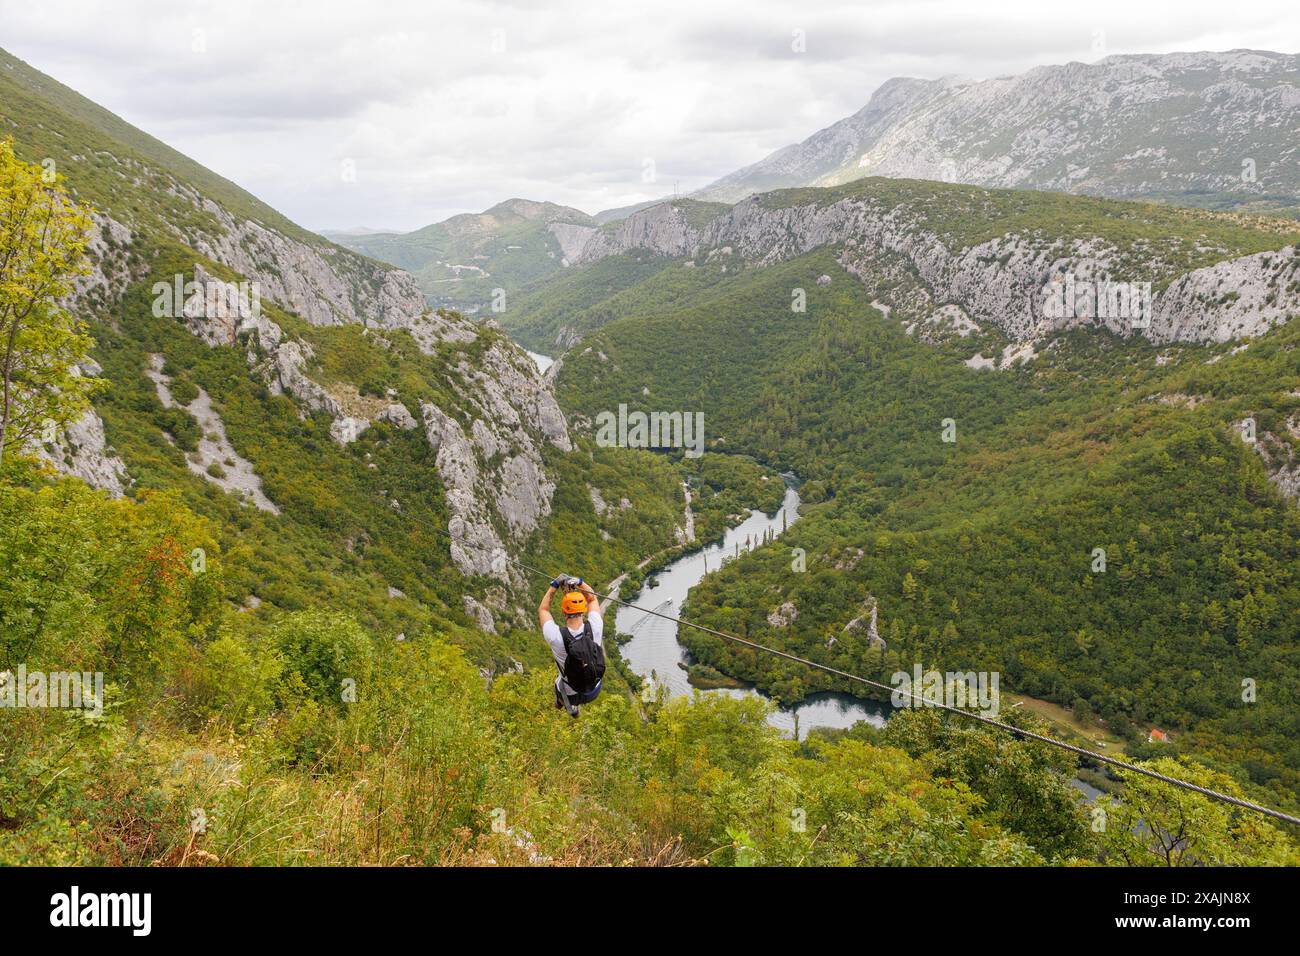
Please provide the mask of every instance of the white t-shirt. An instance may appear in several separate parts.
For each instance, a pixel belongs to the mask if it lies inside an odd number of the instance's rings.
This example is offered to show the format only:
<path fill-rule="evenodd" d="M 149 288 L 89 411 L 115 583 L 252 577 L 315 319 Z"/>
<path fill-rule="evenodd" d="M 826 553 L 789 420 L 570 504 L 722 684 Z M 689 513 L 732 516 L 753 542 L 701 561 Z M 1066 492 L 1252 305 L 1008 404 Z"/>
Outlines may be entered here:
<path fill-rule="evenodd" d="M 543 627 L 543 634 L 562 673 L 567 656 L 561 631 L 561 625 L 557 624 L 554 620 L 546 621 Z M 590 624 L 594 640 L 596 644 L 603 647 L 603 619 L 598 613 L 592 612 L 587 615 L 587 620 Z M 576 637 L 583 632 L 582 626 L 575 630 L 569 629 L 570 638 Z M 566 694 L 574 694 L 573 689 L 560 678 L 563 684 L 562 688 Z"/>

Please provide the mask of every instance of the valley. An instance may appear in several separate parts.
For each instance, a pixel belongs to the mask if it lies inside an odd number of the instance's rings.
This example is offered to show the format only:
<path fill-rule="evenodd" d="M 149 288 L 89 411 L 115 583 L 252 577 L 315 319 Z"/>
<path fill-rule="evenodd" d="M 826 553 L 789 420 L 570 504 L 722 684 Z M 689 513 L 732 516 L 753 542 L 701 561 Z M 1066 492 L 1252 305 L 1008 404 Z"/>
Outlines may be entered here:
<path fill-rule="evenodd" d="M 34 360 L 19 371 L 24 400 L 52 411 L 0 460 L 0 675 L 69 670 L 103 677 L 103 709 L 93 717 L 17 705 L 0 712 L 0 864 L 117 866 L 336 865 L 1296 865 L 1300 844 L 1286 824 L 927 706 L 903 706 L 781 653 L 880 682 L 922 670 L 996 677 L 1004 697 L 999 719 L 1294 815 L 1300 805 L 1300 223 L 1294 217 L 1294 55 L 1241 53 L 1110 58 L 977 83 L 890 80 L 858 115 L 690 195 L 595 213 L 518 197 L 409 232 L 309 231 L 228 180 L 10 54 L 0 50 L 0 167 L 6 185 L 86 216 L 81 261 L 35 306 L 26 280 L 0 288 L 5 317 L 24 304 L 43 335 L 10 335 Z M 749 641 L 739 644 L 624 605 L 609 606 L 603 691 L 573 719 L 553 700 L 556 660 L 538 633 L 538 596 L 561 573 L 609 583 L 615 597 Z M 1244 190 L 1218 169 L 1250 141 L 1264 186 Z M 1219 107 L 1224 96 L 1277 121 L 1253 138 Z M 1101 77 L 1108 92 L 1062 126 L 1063 105 Z M 1159 120 L 1170 136 L 1161 156 L 1140 151 L 1133 132 Z M 1210 114 L 1223 121 L 1207 173 L 1197 126 Z M 1077 128 L 1084 117 L 1108 119 L 1091 139 Z M 1078 779 L 1107 791 L 1085 805 Z M 5 236 L 22 233 L 10 203 Z M 638 431 L 639 419 L 683 427 Z"/>

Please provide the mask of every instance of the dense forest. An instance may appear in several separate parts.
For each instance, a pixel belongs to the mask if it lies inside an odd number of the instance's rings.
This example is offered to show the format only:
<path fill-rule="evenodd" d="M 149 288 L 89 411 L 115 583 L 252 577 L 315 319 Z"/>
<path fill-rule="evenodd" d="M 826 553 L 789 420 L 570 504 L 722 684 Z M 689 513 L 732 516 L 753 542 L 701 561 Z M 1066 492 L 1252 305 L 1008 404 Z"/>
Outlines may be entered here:
<path fill-rule="evenodd" d="M 0 489 L 0 559 L 21 573 L 6 577 L 0 609 L 6 622 L 41 621 L 18 651 L 31 668 L 113 666 L 102 717 L 39 709 L 8 711 L 1 725 L 5 770 L 0 779 L 0 860 L 6 863 L 257 864 L 1027 865 L 1088 860 L 1114 864 L 1297 863 L 1300 859 L 1285 835 L 1257 818 L 1141 778 L 1127 784 L 1122 803 L 1102 802 L 1115 824 L 1098 828 L 1065 781 L 1073 763 L 1056 751 L 923 711 L 901 712 L 885 729 L 815 734 L 803 744 L 784 739 L 766 722 L 762 701 L 713 698 L 644 701 L 620 679 L 576 722 L 550 707 L 547 667 L 486 678 L 455 627 L 400 642 L 327 605 L 257 614 L 236 612 L 222 596 L 239 556 L 221 554 L 210 523 L 165 494 L 111 502 L 73 479 L 53 482 L 12 469 Z M 1206 785 L 1240 792 L 1228 776 L 1164 759 L 1156 765 Z M 1182 830 L 1176 847 L 1131 822 L 1136 819 Z M 211 548 L 205 572 L 195 574 L 188 556 L 193 546 Z M 1031 715 L 1015 714 L 1022 726 L 1041 727 Z"/>
<path fill-rule="evenodd" d="M 378 330 L 364 313 L 394 295 L 393 274 L 298 227 L 244 191 L 0 51 L 1 206 L 46 203 L 55 234 L 16 214 L 1 219 L 0 336 L 21 402 L 5 402 L 0 474 L 0 700 L 26 675 L 92 672 L 104 680 L 98 708 L 0 708 L 0 864 L 1190 865 L 1300 863 L 1295 837 L 1260 818 L 1142 778 L 1101 780 L 1112 792 L 1087 805 L 1071 781 L 1091 771 L 1059 751 L 929 710 L 901 710 L 886 725 L 782 738 L 761 699 L 655 697 L 610 643 L 604 693 L 575 720 L 552 705 L 553 661 L 533 617 L 545 580 L 466 571 L 447 546 L 457 498 L 437 458 L 444 433 L 375 416 L 344 442 L 338 417 L 273 384 L 264 343 L 242 327 L 218 343 L 154 307 L 155 283 L 246 280 L 229 259 L 277 289 L 285 262 L 342 291 L 322 313 L 268 294 L 261 316 L 308 358 L 295 371 L 354 408 L 387 398 L 487 438 L 465 446 L 485 470 L 502 460 L 475 377 L 493 355 L 549 399 L 529 361 L 497 326 L 430 309 Z M 589 337 L 566 356 L 555 385 L 573 440 L 533 443 L 547 480 L 547 508 L 510 557 L 604 585 L 622 575 L 625 598 L 661 563 L 720 536 L 753 508 L 777 509 L 785 469 L 803 478 L 804 518 L 785 535 L 713 573 L 692 594 L 685 616 L 869 676 L 909 664 L 1001 670 L 1006 689 L 1054 702 L 1123 736 L 1127 754 L 1205 786 L 1291 807 L 1297 790 L 1297 519 L 1234 424 L 1249 415 L 1279 454 L 1300 399 L 1294 332 L 1283 328 L 1237 352 L 1179 346 L 1163 364 L 1150 346 L 1079 332 L 1029 366 L 988 373 L 962 364 L 970 350 L 1007 344 L 996 330 L 922 343 L 872 303 L 872 280 L 902 294 L 917 280 L 885 262 L 860 282 L 826 250 L 760 269 L 729 253 L 694 266 L 635 252 L 562 274 L 513 298 L 504 325 L 547 350 L 575 329 Z M 601 445 L 585 426 L 618 404 L 705 412 L 709 451 L 701 457 Z M 683 633 L 697 661 L 790 703 L 829 683 L 789 663 Z M 122 488 L 95 488 L 75 472 L 65 432 L 84 420 L 103 423 L 102 461 L 122 461 Z M 871 648 L 844 628 L 874 599 L 886 648 Z M 260 508 L 220 483 L 243 461 L 274 508 Z M 195 467 L 217 421 L 230 457 Z M 1087 210 L 1028 198 L 1016 218 Z M 512 406 L 493 409 L 528 438 L 541 427 Z M 783 602 L 798 606 L 797 627 L 773 625 L 768 615 Z M 1016 727 L 1047 729 L 1028 708 L 1003 713 Z M 808 289 L 808 312 L 791 316 L 789 288 Z M 1173 731 L 1171 744 L 1143 744 L 1151 722 Z M 690 224 L 704 226 L 722 207 L 693 204 Z M 416 319 L 447 328 L 446 338 L 415 336 Z M 1201 228 L 1174 214 L 1161 227 Z M 203 394 L 215 418 L 195 416 Z"/>
<path fill-rule="evenodd" d="M 694 590 L 686 613 L 703 623 L 880 679 L 918 662 L 936 669 L 1001 671 L 1005 689 L 1055 702 L 1127 739 L 1130 752 L 1145 753 L 1149 728 L 1167 728 L 1174 740 L 1150 752 L 1193 754 L 1275 802 L 1294 807 L 1300 784 L 1297 629 L 1300 618 L 1300 514 L 1268 480 L 1264 461 L 1238 427 L 1246 417 L 1283 446 L 1297 444 L 1285 421 L 1300 408 L 1299 332 L 1287 325 L 1231 354 L 1226 347 L 1155 346 L 1080 329 L 1066 334 L 1032 364 L 995 372 L 965 366 L 965 355 L 1002 348 L 996 329 L 923 344 L 872 305 L 873 291 L 842 271 L 830 249 L 778 265 L 731 274 L 691 308 L 680 307 L 673 269 L 631 286 L 620 297 L 640 304 L 589 337 L 588 348 L 566 362 L 558 384 L 562 400 L 589 416 L 624 401 L 635 407 L 704 410 L 709 446 L 748 454 L 804 477 L 805 518 L 785 537 L 729 565 Z M 789 701 L 838 685 L 835 679 L 691 630 L 682 637 L 697 659 Z M 873 600 L 878 604 L 883 649 L 844 629 Z M 682 324 L 692 329 L 693 348 L 666 352 L 662 346 Z M 767 618 L 788 601 L 798 610 L 797 626 L 774 625 Z M 808 314 L 791 313 L 790 288 L 808 289 Z M 791 559 L 795 547 L 807 553 L 806 572 Z"/>

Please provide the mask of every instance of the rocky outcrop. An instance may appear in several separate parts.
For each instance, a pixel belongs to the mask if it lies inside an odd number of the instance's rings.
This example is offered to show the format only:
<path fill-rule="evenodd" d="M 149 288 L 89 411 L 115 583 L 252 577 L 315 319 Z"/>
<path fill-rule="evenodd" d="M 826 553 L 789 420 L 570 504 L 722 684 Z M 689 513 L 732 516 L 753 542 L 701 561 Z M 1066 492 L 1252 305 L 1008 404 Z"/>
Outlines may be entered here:
<path fill-rule="evenodd" d="M 540 445 L 546 441 L 563 451 L 572 450 L 566 423 L 552 392 L 528 357 L 496 332 L 484 330 L 452 313 L 421 313 L 412 317 L 388 315 L 385 327 L 408 329 L 422 350 L 435 355 L 448 345 L 473 344 L 485 335 L 491 337 L 474 364 L 465 357 L 445 373 L 458 402 L 455 409 L 422 404 L 421 414 L 452 513 L 453 559 L 466 573 L 508 578 L 509 571 L 499 556 L 523 543 L 549 514 L 554 485 L 544 467 Z M 420 426 L 405 404 L 360 398 L 354 387 L 338 385 L 329 390 L 307 375 L 314 351 L 307 343 L 286 338 L 282 329 L 258 310 L 247 310 L 240 287 L 216 279 L 200 266 L 195 266 L 195 279 L 206 291 L 187 300 L 181 318 L 191 332 L 212 347 L 245 344 L 249 364 L 266 382 L 270 393 L 291 395 L 306 413 L 323 412 L 331 416 L 330 436 L 342 446 L 354 442 L 377 420 L 406 430 Z"/>
<path fill-rule="evenodd" d="M 350 416 L 343 416 L 331 422 L 330 431 L 331 438 L 341 445 L 346 445 L 356 441 L 365 430 L 369 428 L 370 424 L 369 420 Z"/>
<path fill-rule="evenodd" d="M 785 602 L 778 608 L 770 613 L 767 618 L 769 625 L 779 628 L 786 628 L 798 618 L 799 614 L 797 608 L 793 602 Z"/>
<path fill-rule="evenodd" d="M 479 629 L 488 633 L 497 633 L 495 622 L 491 611 L 469 594 L 463 596 L 463 606 L 466 614 L 475 622 Z"/>
<path fill-rule="evenodd" d="M 844 634 L 857 637 L 864 637 L 869 647 L 882 650 L 886 649 L 887 645 L 878 633 L 877 618 L 878 609 L 876 600 L 873 596 L 869 596 L 864 603 L 862 614 L 852 619 L 843 629 Z"/>
<path fill-rule="evenodd" d="M 1285 497 L 1294 502 L 1300 503 L 1300 454 L 1292 442 L 1300 442 L 1300 415 L 1294 415 L 1285 423 L 1289 436 L 1281 437 L 1268 431 L 1261 431 L 1252 443 L 1253 449 L 1262 459 L 1271 481 Z M 1236 427 L 1239 434 L 1244 432 L 1246 422 L 1237 422 Z"/>
<path fill-rule="evenodd" d="M 562 451 L 572 450 L 565 419 L 552 392 L 544 383 L 534 364 L 523 352 L 503 338 L 496 338 L 484 352 L 478 366 L 462 360 L 454 369 L 464 395 L 484 424 L 491 423 L 494 431 L 503 429 L 512 433 L 521 444 L 528 429 L 534 429 L 547 441 Z"/>
<path fill-rule="evenodd" d="M 165 407 L 182 407 L 193 417 L 199 429 L 200 437 L 197 450 L 186 456 L 186 464 L 190 471 L 226 492 L 246 499 L 259 509 L 278 515 L 280 510 L 264 493 L 261 480 L 251 463 L 236 452 L 226 435 L 224 424 L 212 404 L 210 396 L 201 388 L 197 388 L 197 396 L 184 407 L 175 401 L 170 389 L 171 380 L 163 371 L 165 360 L 161 354 L 153 354 L 145 374 L 154 382 L 159 399 Z"/>
<path fill-rule="evenodd" d="M 306 375 L 305 366 L 314 353 L 308 344 L 296 341 L 287 341 L 273 349 L 259 367 L 267 381 L 269 390 L 275 395 L 286 394 L 296 399 L 308 412 L 323 411 L 335 417 L 341 416 L 342 410 L 338 401 L 321 386 Z"/>
<path fill-rule="evenodd" d="M 558 222 L 551 222 L 547 228 L 559 245 L 566 264 L 571 263 L 590 239 L 598 230 L 594 227 L 572 223 Z"/>
<path fill-rule="evenodd" d="M 589 262 L 634 249 L 649 249 L 671 257 L 691 256 L 700 246 L 701 234 L 689 221 L 686 209 L 672 202 L 664 202 L 645 209 L 617 222 L 593 231 L 588 240 L 573 256 L 565 256 L 573 263 Z"/>
<path fill-rule="evenodd" d="M 92 487 L 106 491 L 111 497 L 120 497 L 131 482 L 124 463 L 107 445 L 102 420 L 93 408 L 88 408 L 80 417 L 60 432 L 52 446 L 31 442 L 28 449 L 38 457 L 52 465 L 59 473 L 81 479 Z"/>
<path fill-rule="evenodd" d="M 448 509 L 451 513 L 452 559 L 467 574 L 496 576 L 503 579 L 512 571 L 503 561 L 503 555 L 524 542 L 550 513 L 555 486 L 542 465 L 541 448 L 510 398 L 497 384 L 471 392 L 472 404 L 482 411 L 467 427 L 435 405 L 420 405 L 430 446 L 435 451 L 434 465 L 446 489 Z M 481 373 L 464 363 L 459 369 L 461 375 L 474 382 Z M 568 450 L 568 432 L 551 438 L 551 442 Z M 534 401 L 529 395 L 512 395 L 516 402 Z"/>
<path fill-rule="evenodd" d="M 1181 342 L 1223 342 L 1260 335 L 1300 311 L 1300 251 L 1291 246 L 1280 250 L 1241 257 L 1196 270 L 1180 277 L 1155 298 L 1151 329 L 1147 337 L 1158 343 Z"/>
<path fill-rule="evenodd" d="M 143 274 L 143 267 L 132 258 L 131 249 L 135 237 L 130 229 L 107 214 L 97 211 L 92 213 L 92 221 L 86 251 L 86 272 L 73 278 L 71 290 L 60 303 L 76 316 L 83 317 L 87 313 L 108 307 L 121 298 L 130 284 Z"/>
<path fill-rule="evenodd" d="M 217 228 L 175 228 L 190 247 L 256 282 L 261 296 L 317 325 L 336 325 L 367 321 L 385 325 L 418 315 L 424 310 L 424 298 L 410 274 L 393 270 L 323 240 L 309 243 L 256 222 L 231 215 L 223 206 L 179 184 L 174 191 L 216 221 Z"/>
<path fill-rule="evenodd" d="M 421 404 L 428 442 L 435 453 L 435 466 L 442 481 L 451 518 L 448 529 L 452 539 L 450 548 L 453 561 L 464 573 L 474 575 L 497 575 L 509 573 L 504 561 L 505 551 L 502 538 L 494 525 L 487 505 L 490 489 L 485 488 L 474 445 L 460 424 L 433 404 Z"/>

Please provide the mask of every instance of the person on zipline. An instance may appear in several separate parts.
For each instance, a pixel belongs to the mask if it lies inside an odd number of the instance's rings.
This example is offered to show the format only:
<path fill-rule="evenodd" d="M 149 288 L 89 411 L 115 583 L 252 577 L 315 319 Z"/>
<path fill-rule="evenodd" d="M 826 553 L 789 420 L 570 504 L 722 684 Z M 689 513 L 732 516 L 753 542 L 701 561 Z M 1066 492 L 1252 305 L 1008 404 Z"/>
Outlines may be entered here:
<path fill-rule="evenodd" d="M 538 608 L 540 626 L 560 672 L 555 682 L 555 707 L 566 709 L 573 718 L 579 717 L 579 705 L 592 702 L 599 695 L 605 667 L 603 647 L 603 621 L 597 596 L 581 578 L 560 578 L 552 581 Z M 562 588 L 564 592 L 561 606 L 566 619 L 563 628 L 554 622 L 550 608 L 555 593 Z"/>

